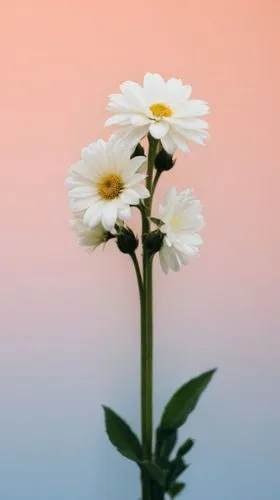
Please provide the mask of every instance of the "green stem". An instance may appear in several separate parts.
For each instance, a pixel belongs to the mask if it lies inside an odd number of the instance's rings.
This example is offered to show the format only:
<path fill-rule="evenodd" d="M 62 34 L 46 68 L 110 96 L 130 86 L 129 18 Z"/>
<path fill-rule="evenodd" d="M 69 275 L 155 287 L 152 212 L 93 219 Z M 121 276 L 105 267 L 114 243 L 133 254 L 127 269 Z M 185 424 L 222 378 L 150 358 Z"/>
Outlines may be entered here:
<path fill-rule="evenodd" d="M 152 258 L 144 248 L 143 255 L 143 293 L 141 307 L 141 423 L 142 435 L 143 459 L 148 461 L 152 460 L 153 440 L 153 301 L 152 278 Z M 151 194 L 150 198 L 146 198 L 146 210 L 142 212 L 142 235 L 148 234 L 150 230 L 150 223 L 149 218 L 151 214 L 153 173 L 155 157 L 157 152 L 158 141 L 149 136 L 149 146 L 147 176 L 146 185 Z M 143 470 L 142 475 L 142 500 L 153 500 L 152 495 L 152 483 L 147 473 Z"/>
<path fill-rule="evenodd" d="M 143 294 L 143 283 L 140 268 L 138 260 L 136 255 L 135 252 L 131 254 L 130 255 L 135 269 L 137 280 L 139 292 L 140 302 L 140 304 L 142 304 Z"/>
<path fill-rule="evenodd" d="M 153 175 L 154 163 L 157 152 L 157 149 L 159 141 L 150 136 L 149 139 L 148 165 L 147 169 L 147 173 L 146 186 L 149 191 L 152 195 L 144 201 L 146 201 L 147 212 L 148 211 L 147 215 L 150 216 L 151 206 L 152 202 L 152 198 L 153 192 L 152 193 Z"/>
<path fill-rule="evenodd" d="M 151 196 L 153 200 L 153 196 L 157 185 L 160 177 L 161 176 L 161 172 L 157 170 L 156 174 L 155 175 L 151 190 Z"/>

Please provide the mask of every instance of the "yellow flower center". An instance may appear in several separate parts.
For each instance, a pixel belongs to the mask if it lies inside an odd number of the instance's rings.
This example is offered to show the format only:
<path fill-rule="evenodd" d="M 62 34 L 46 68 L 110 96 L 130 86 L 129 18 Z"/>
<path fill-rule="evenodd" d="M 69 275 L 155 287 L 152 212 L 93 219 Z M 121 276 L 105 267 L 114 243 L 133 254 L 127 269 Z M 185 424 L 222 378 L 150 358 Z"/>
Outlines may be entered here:
<path fill-rule="evenodd" d="M 124 184 L 122 179 L 120 175 L 113 173 L 106 173 L 100 180 L 98 183 L 98 193 L 103 200 L 112 200 L 118 197 L 121 192 L 122 192 L 124 188 Z"/>
<path fill-rule="evenodd" d="M 163 103 L 153 103 L 149 108 L 152 113 L 156 118 L 171 117 L 173 114 L 172 108 Z"/>

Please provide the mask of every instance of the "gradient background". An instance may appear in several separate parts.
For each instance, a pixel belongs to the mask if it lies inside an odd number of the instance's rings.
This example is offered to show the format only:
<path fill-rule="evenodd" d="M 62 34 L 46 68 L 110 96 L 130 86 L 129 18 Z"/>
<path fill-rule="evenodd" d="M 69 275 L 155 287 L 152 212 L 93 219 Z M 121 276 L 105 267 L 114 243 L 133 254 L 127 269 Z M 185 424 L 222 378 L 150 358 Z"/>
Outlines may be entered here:
<path fill-rule="evenodd" d="M 1 0 L 0 31 L 1 71 L 0 86 L 1 214 L 2 242 L 0 248 L 1 267 L 0 438 L 0 500 L 136 500 L 138 496 L 138 475 L 134 466 L 120 457 L 108 442 L 103 430 L 102 402 L 114 407 L 138 430 L 139 337 L 137 292 L 130 260 L 110 246 L 90 257 L 77 247 L 67 226 L 68 212 L 64 181 L 68 165 L 78 160 L 80 148 L 103 134 L 107 95 L 118 90 L 119 83 L 126 79 L 141 81 L 145 71 L 158 71 L 166 77 L 176 76 L 193 85 L 194 97 L 206 99 L 211 105 L 211 140 L 206 148 L 193 146 L 189 158 L 180 156 L 174 171 L 161 182 L 158 197 L 169 184 L 193 187 L 204 204 L 207 221 L 201 258 L 177 275 L 164 276 L 156 262 L 155 276 L 156 340 L 156 418 L 173 390 L 189 377 L 217 365 L 220 370 L 182 434 L 198 438 L 191 456 L 192 466 L 187 475 L 190 490 L 182 498 L 193 500 L 279 500 L 280 496 L 279 305 L 280 265 L 279 207 L 279 116 L 280 108 L 279 33 L 280 0 L 180 0 L 104 1 L 84 0 Z"/>

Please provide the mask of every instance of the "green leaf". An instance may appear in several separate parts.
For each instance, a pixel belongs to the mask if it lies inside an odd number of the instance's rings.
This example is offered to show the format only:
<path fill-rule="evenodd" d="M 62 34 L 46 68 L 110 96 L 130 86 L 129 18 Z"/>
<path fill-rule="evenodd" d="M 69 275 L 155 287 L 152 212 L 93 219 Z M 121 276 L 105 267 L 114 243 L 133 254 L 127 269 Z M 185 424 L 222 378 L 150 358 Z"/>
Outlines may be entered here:
<path fill-rule="evenodd" d="M 189 438 L 180 446 L 177 452 L 177 456 L 181 456 L 181 457 L 185 455 L 191 450 L 195 443 L 194 440 L 193 440 Z"/>
<path fill-rule="evenodd" d="M 164 462 L 168 459 L 172 452 L 176 443 L 177 439 L 177 430 L 169 429 L 165 430 L 165 429 L 158 428 L 157 430 L 156 437 L 157 435 L 156 444 L 156 457 L 158 461 L 162 461 Z"/>
<path fill-rule="evenodd" d="M 189 466 L 189 465 L 185 463 L 181 456 L 177 456 L 175 459 L 170 462 L 169 466 L 169 470 L 167 478 L 167 483 L 168 489 L 172 483 L 176 481 L 176 480 Z"/>
<path fill-rule="evenodd" d="M 150 219 L 153 223 L 159 227 L 160 227 L 164 224 L 163 221 L 162 221 L 159 219 L 154 217 L 150 217 Z"/>
<path fill-rule="evenodd" d="M 105 416 L 105 421 L 106 431 L 110 441 L 124 457 L 136 462 L 140 461 L 142 457 L 142 448 L 140 443 L 137 437 L 127 423 L 111 409 L 103 405 Z"/>
<path fill-rule="evenodd" d="M 169 491 L 168 492 L 171 498 L 172 499 L 173 499 L 181 493 L 185 487 L 186 486 L 185 483 L 181 482 L 176 482 L 178 483 L 173 483 L 169 489 Z"/>
<path fill-rule="evenodd" d="M 142 461 L 144 462 L 141 462 L 142 467 L 146 470 L 150 477 L 152 479 L 157 482 L 158 486 L 164 487 L 165 482 L 166 478 L 167 472 L 166 470 L 160 468 L 156 463 L 147 461 Z"/>
<path fill-rule="evenodd" d="M 201 395 L 211 380 L 216 370 L 216 368 L 200 375 L 197 377 L 192 379 L 181 387 L 172 397 L 165 407 L 159 428 L 166 429 L 177 429 L 185 423 L 190 413 L 194 410 Z"/>

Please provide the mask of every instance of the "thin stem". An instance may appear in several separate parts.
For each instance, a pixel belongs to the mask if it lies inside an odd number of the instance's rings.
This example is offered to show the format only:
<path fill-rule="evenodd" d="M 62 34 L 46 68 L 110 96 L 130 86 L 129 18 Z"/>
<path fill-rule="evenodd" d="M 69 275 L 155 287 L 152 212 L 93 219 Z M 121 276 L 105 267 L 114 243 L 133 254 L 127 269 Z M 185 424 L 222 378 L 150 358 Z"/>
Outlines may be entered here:
<path fill-rule="evenodd" d="M 143 280 L 144 285 L 143 292 L 143 297 L 141 311 L 141 410 L 143 459 L 150 461 L 152 457 L 153 423 L 153 402 L 152 398 L 153 390 L 153 351 L 151 306 L 150 308 L 151 287 L 149 287 L 150 279 L 150 268 L 148 260 L 148 256 L 145 252 L 143 260 L 144 275 Z M 148 474 L 144 470 L 142 473 L 142 500 L 152 500 L 152 485 Z"/>
<path fill-rule="evenodd" d="M 142 302 L 143 290 L 143 284 L 141 272 L 138 260 L 136 255 L 135 252 L 131 254 L 130 254 L 132 261 L 133 262 L 136 274 L 138 286 L 140 299 L 140 302 Z"/>
<path fill-rule="evenodd" d="M 143 304 L 145 311 L 145 334 L 143 340 L 143 381 L 145 377 L 145 385 L 143 386 L 145 391 L 145 403 L 143 411 L 143 417 L 145 414 L 145 421 L 143 427 L 143 448 L 144 458 L 149 460 L 152 458 L 153 438 L 153 318 L 152 295 L 152 258 L 145 251 L 144 262 L 144 291 Z"/>
<path fill-rule="evenodd" d="M 157 170 L 157 171 L 154 178 L 151 190 L 151 196 L 153 200 L 153 196 L 157 185 L 160 177 L 161 176 L 161 172 Z"/>
<path fill-rule="evenodd" d="M 148 461 L 152 460 L 153 440 L 153 305 L 152 282 L 152 258 L 144 247 L 143 256 L 143 291 L 141 307 L 141 423 L 142 435 L 143 459 Z M 158 141 L 149 136 L 149 146 L 147 176 L 146 185 L 151 194 L 151 196 L 145 200 L 145 210 L 141 210 L 142 218 L 142 237 L 150 232 L 150 220 L 152 200 L 152 191 L 154 163 L 157 150 Z M 143 470 L 142 475 L 142 500 L 153 500 L 152 495 L 152 483 L 148 475 Z"/>
<path fill-rule="evenodd" d="M 154 163 L 157 152 L 157 149 L 159 141 L 150 136 L 149 139 L 148 163 L 146 186 L 149 191 L 151 194 L 150 198 L 146 198 L 146 205 L 148 212 L 147 216 L 151 216 L 150 215 L 152 200 L 152 191 L 153 175 Z"/>

